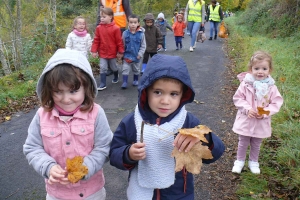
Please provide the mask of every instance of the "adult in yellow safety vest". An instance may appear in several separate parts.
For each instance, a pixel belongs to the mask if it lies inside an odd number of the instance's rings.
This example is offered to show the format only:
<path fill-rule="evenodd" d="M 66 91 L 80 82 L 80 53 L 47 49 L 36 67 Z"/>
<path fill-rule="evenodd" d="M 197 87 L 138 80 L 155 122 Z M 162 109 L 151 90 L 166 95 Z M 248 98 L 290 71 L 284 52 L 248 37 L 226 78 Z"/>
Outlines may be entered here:
<path fill-rule="evenodd" d="M 130 1 L 128 0 L 100 0 L 98 4 L 97 22 L 97 26 L 100 22 L 100 8 L 103 7 L 111 7 L 114 13 L 114 21 L 117 26 L 120 27 L 121 31 L 122 34 L 125 29 L 126 31 L 127 17 L 131 15 L 132 13 L 130 6 Z"/>
<path fill-rule="evenodd" d="M 200 26 L 204 27 L 205 17 L 205 2 L 202 0 L 189 0 L 186 6 L 185 13 L 185 22 L 187 23 L 191 38 L 190 48 L 190 52 L 193 52 L 196 47 L 196 40 L 198 32 L 199 32 Z"/>
<path fill-rule="evenodd" d="M 207 18 L 210 24 L 210 36 L 209 40 L 212 40 L 213 34 L 214 33 L 214 38 L 216 41 L 218 32 L 218 27 L 219 23 L 223 20 L 223 13 L 221 8 L 219 4 L 218 4 L 216 0 L 212 0 L 210 5 L 207 10 Z"/>

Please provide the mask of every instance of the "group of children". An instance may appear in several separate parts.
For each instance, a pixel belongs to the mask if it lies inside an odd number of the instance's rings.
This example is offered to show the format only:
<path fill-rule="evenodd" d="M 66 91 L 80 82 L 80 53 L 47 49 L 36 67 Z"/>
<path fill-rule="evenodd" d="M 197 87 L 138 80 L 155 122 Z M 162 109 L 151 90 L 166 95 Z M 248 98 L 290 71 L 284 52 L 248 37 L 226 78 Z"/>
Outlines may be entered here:
<path fill-rule="evenodd" d="M 220 138 L 211 132 L 205 135 L 206 143 L 195 137 L 177 133 L 180 128 L 193 128 L 200 124 L 200 120 L 184 108 L 186 104 L 193 102 L 195 96 L 187 66 L 182 57 L 157 54 L 152 57 L 143 73 L 140 84 L 134 83 L 138 88 L 138 102 L 133 112 L 124 117 L 113 134 L 110 128 L 103 108 L 94 102 L 97 92 L 97 84 L 86 56 L 82 52 L 66 49 L 59 49 L 49 60 L 38 81 L 36 90 L 41 104 L 28 129 L 28 135 L 23 147 L 23 151 L 29 163 L 45 180 L 47 195 L 46 200 L 80 199 L 93 200 L 102 200 L 106 199 L 105 182 L 103 171 L 103 166 L 109 159 L 111 165 L 130 172 L 127 196 L 128 200 L 175 199 L 194 199 L 194 176 L 184 168 L 180 172 L 175 172 L 175 160 L 170 155 L 173 148 L 186 152 L 190 151 L 195 144 L 201 143 L 211 151 L 213 159 L 203 159 L 202 163 L 212 163 L 221 157 L 225 149 L 224 145 Z M 282 98 L 270 74 L 273 68 L 271 55 L 261 51 L 254 53 L 249 62 L 248 72 L 239 75 L 241 83 L 233 98 L 238 110 L 233 129 L 239 135 L 238 153 L 232 172 L 240 173 L 245 163 L 246 151 L 249 145 L 251 147 L 248 165 L 252 173 L 260 173 L 258 158 L 262 138 L 271 137 L 271 128 L 270 124 L 271 116 L 278 112 L 283 102 Z M 97 28 L 92 50 L 93 56 L 100 55 L 103 68 L 101 73 L 105 73 L 110 62 L 116 54 L 124 58 L 123 73 L 123 80 L 127 78 L 129 69 L 133 68 L 134 76 L 138 75 L 137 64 L 143 55 L 143 51 L 147 50 L 145 43 L 145 36 L 147 32 L 139 29 L 139 18 L 135 15 L 128 17 L 129 29 L 123 33 L 123 40 L 119 28 L 115 28 L 110 10 L 104 8 L 101 12 L 101 23 Z M 71 183 L 68 178 L 68 172 L 66 161 L 80 155 L 83 159 L 82 164 L 88 169 L 86 174 L 76 183 Z M 102 46 L 101 40 L 112 35 L 114 34 L 117 42 L 109 46 Z M 147 14 L 145 18 L 145 29 L 151 29 L 154 22 L 153 15 Z M 262 107 L 271 113 L 260 115 L 256 107 Z M 83 22 L 80 18 L 80 23 L 76 23 L 76 27 L 83 27 Z M 168 133 L 176 134 L 161 140 Z M 88 37 L 86 32 L 78 37 Z M 124 41 L 125 49 L 121 46 Z M 109 52 L 114 48 L 116 52 Z M 74 32 L 75 37 L 79 35 Z"/>
<path fill-rule="evenodd" d="M 166 51 L 166 35 L 167 29 L 174 31 L 176 46 L 176 50 L 181 49 L 182 47 L 182 39 L 186 26 L 183 20 L 183 16 L 178 14 L 177 18 L 178 18 L 171 28 L 170 26 L 165 18 L 163 13 L 159 13 L 156 21 L 152 13 L 147 13 L 143 20 L 145 24 L 142 28 L 140 24 L 140 18 L 135 14 L 128 16 L 128 29 L 122 33 L 118 27 L 114 24 L 114 14 L 111 8 L 105 7 L 100 9 L 100 22 L 95 31 L 94 39 L 92 40 L 90 35 L 87 31 L 87 27 L 84 17 L 76 17 L 73 23 L 73 30 L 68 36 L 66 44 L 66 48 L 80 51 L 87 57 L 90 51 L 92 56 L 100 58 L 100 82 L 97 88 L 100 91 L 106 89 L 106 78 L 109 69 L 113 71 L 113 76 L 112 83 L 119 83 L 119 77 L 117 61 L 121 59 L 122 69 L 122 78 L 123 82 L 121 88 L 126 89 L 128 85 L 128 77 L 131 70 L 133 73 L 133 80 L 132 85 L 137 87 L 139 75 L 143 73 L 147 66 L 149 59 L 162 50 Z"/>

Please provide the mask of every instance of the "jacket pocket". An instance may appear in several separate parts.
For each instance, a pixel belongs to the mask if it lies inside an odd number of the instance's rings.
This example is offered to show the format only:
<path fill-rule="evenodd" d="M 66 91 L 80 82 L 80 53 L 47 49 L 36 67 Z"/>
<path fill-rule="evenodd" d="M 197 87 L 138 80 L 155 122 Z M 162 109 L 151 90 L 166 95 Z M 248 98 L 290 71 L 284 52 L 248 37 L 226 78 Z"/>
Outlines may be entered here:
<path fill-rule="evenodd" d="M 74 139 L 74 140 L 76 143 L 76 147 L 78 150 L 78 152 L 81 152 L 85 155 L 81 155 L 83 156 L 88 155 L 92 150 L 94 146 L 94 125 L 72 125 L 71 127 L 71 131 L 73 135 Z"/>
<path fill-rule="evenodd" d="M 48 127 L 43 127 L 42 125 L 41 129 L 41 133 L 43 140 L 44 147 L 46 151 L 49 155 L 52 155 L 53 151 L 53 150 L 57 149 L 58 152 L 61 148 L 62 138 L 61 136 L 62 132 L 60 129 L 56 128 Z M 53 148 L 54 147 L 56 148 Z"/>

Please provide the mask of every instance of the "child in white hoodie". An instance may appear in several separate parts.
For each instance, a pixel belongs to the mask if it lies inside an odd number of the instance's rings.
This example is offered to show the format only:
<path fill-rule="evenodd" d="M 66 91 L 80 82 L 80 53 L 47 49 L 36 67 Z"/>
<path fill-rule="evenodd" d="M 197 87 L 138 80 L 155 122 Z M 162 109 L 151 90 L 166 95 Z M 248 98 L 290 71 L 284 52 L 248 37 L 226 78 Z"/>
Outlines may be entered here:
<path fill-rule="evenodd" d="M 163 13 L 159 13 L 156 21 L 155 22 L 155 26 L 156 26 L 160 29 L 161 33 L 161 34 L 163 37 L 163 46 L 162 44 L 164 51 L 168 50 L 166 48 L 166 42 L 165 37 L 167 33 L 167 29 L 171 30 L 173 33 L 173 30 L 171 26 L 170 26 L 168 22 L 165 18 Z M 163 50 L 161 49 L 161 48 L 157 50 L 159 51 Z"/>

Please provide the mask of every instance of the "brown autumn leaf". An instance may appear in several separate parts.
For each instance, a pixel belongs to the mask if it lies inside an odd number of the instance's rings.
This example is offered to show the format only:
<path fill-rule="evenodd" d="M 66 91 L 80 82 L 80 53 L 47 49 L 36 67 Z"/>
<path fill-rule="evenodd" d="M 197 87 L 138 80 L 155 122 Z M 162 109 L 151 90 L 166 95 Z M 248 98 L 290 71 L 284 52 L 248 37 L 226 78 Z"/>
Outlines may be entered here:
<path fill-rule="evenodd" d="M 82 165 L 83 161 L 83 157 L 81 156 L 76 156 L 72 159 L 67 158 L 66 162 L 66 166 L 68 173 L 68 179 L 71 183 L 75 183 L 82 179 L 88 172 L 88 168 L 86 166 Z"/>
<path fill-rule="evenodd" d="M 210 150 L 209 150 L 207 146 L 203 146 L 201 142 L 196 143 L 189 152 L 184 152 L 186 151 L 179 152 L 179 150 L 175 147 L 172 152 L 172 157 L 175 157 L 176 163 L 175 171 L 177 172 L 182 170 L 184 166 L 190 173 L 195 174 L 199 174 L 201 170 L 202 164 L 202 159 L 212 159 L 213 157 Z M 210 133 L 208 132 L 213 132 L 207 126 L 203 125 L 199 125 L 193 128 L 183 129 L 179 129 L 179 133 L 183 135 L 188 135 L 199 138 L 202 141 L 208 143 L 208 142 L 204 135 Z"/>
<path fill-rule="evenodd" d="M 193 174 L 199 174 L 201 170 L 202 164 L 202 159 L 212 159 L 213 157 L 210 150 L 209 150 L 207 146 L 203 146 L 200 141 L 199 143 L 195 144 L 189 152 L 183 152 L 185 151 L 180 152 L 175 146 L 172 152 L 172 157 L 175 157 L 176 163 L 175 171 L 177 172 L 182 170 L 184 166 L 185 167 L 187 171 Z"/>
<path fill-rule="evenodd" d="M 259 115 L 263 115 L 264 114 L 269 115 L 270 111 L 263 110 L 265 109 L 262 107 L 257 107 L 258 113 Z"/>
<path fill-rule="evenodd" d="M 207 133 L 212 132 L 207 126 L 203 125 L 199 125 L 193 128 L 183 129 L 179 129 L 178 132 L 183 135 L 191 135 L 191 136 L 199 138 L 202 141 L 208 143 L 207 139 L 205 138 L 204 134 L 209 134 Z"/>

